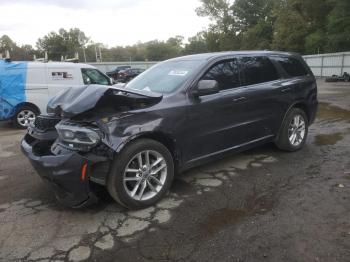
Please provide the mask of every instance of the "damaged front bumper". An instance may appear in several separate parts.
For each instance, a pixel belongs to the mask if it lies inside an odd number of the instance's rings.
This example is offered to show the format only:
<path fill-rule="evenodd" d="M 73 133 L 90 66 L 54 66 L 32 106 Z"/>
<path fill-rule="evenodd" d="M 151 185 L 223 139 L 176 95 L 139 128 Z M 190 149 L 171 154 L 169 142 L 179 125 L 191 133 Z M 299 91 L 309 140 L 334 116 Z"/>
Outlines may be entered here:
<path fill-rule="evenodd" d="M 55 142 L 48 140 L 41 140 L 37 138 L 42 136 L 30 128 L 21 143 L 22 152 L 27 156 L 34 168 L 43 180 L 49 184 L 55 193 L 58 200 L 62 203 L 67 206 L 78 208 L 91 204 L 97 201 L 96 195 L 93 189 L 95 183 L 104 185 L 107 174 L 107 170 L 105 167 L 102 173 L 100 169 L 101 164 L 107 163 L 105 158 L 87 154 L 83 155 L 76 151 L 70 150 Z"/>

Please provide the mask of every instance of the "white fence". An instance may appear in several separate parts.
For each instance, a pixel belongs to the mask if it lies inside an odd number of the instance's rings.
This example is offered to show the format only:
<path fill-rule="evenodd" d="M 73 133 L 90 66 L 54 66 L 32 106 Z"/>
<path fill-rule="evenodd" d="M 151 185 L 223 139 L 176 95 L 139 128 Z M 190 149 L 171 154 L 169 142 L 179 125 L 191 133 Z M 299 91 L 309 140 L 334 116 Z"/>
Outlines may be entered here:
<path fill-rule="evenodd" d="M 327 54 L 313 55 L 303 56 L 304 59 L 310 67 L 313 72 L 315 76 L 322 77 L 330 76 L 335 75 L 343 75 L 344 72 L 350 73 L 350 52 L 346 52 L 342 53 L 331 53 Z"/>
<path fill-rule="evenodd" d="M 89 64 L 93 65 L 94 66 L 103 72 L 107 72 L 112 70 L 118 66 L 130 66 L 134 68 L 139 68 L 146 69 L 156 64 L 157 62 L 151 61 L 153 62 L 144 62 L 140 61 L 142 62 L 90 62 Z"/>

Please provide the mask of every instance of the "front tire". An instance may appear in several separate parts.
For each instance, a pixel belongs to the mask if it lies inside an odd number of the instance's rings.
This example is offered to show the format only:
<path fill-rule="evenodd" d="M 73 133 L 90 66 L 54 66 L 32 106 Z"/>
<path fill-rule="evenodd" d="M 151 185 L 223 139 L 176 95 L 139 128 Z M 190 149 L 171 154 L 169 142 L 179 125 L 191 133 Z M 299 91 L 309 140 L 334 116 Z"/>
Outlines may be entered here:
<path fill-rule="evenodd" d="M 301 149 L 305 144 L 308 132 L 308 125 L 309 127 L 308 119 L 305 113 L 302 109 L 296 108 L 292 108 L 288 113 L 283 122 L 276 140 L 275 143 L 278 148 L 285 151 L 293 152 Z"/>
<path fill-rule="evenodd" d="M 156 141 L 149 139 L 139 139 L 132 142 L 115 157 L 113 161 L 107 184 L 107 188 L 112 198 L 124 206 L 130 209 L 135 209 L 144 208 L 153 205 L 161 199 L 166 194 L 170 187 L 174 177 L 174 165 L 172 156 L 168 149 L 162 144 Z"/>

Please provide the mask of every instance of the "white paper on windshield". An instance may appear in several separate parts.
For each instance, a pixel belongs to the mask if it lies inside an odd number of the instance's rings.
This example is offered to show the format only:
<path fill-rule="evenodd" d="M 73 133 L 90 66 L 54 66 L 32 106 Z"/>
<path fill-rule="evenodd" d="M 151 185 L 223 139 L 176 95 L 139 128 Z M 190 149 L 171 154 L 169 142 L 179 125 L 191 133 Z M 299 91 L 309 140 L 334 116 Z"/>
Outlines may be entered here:
<path fill-rule="evenodd" d="M 183 76 L 187 75 L 188 71 L 182 70 L 173 70 L 169 72 L 168 75 L 173 76 Z"/>

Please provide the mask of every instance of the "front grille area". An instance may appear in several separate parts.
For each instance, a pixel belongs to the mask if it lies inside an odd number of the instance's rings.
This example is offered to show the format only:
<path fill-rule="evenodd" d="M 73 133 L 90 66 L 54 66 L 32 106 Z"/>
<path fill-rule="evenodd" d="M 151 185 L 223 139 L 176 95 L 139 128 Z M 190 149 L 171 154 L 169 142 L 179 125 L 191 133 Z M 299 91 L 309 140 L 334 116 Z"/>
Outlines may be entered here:
<path fill-rule="evenodd" d="M 36 129 L 40 130 L 45 131 L 45 130 L 54 129 L 56 124 L 61 121 L 61 118 L 53 116 L 44 115 L 41 115 L 37 116 L 34 122 L 34 125 Z"/>

